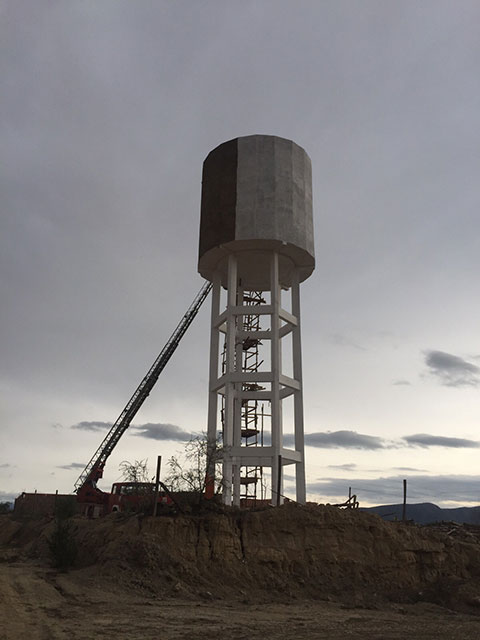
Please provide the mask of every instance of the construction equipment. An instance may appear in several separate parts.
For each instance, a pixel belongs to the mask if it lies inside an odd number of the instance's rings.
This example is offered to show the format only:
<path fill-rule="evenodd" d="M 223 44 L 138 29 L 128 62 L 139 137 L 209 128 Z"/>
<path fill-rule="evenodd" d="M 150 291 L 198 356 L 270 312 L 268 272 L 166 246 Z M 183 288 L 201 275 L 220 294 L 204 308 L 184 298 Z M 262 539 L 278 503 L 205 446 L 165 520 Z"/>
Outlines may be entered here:
<path fill-rule="evenodd" d="M 162 350 L 156 359 L 121 413 L 81 474 L 75 484 L 75 491 L 79 502 L 92 505 L 106 504 L 109 496 L 96 487 L 97 483 L 102 476 L 106 461 L 150 393 L 160 374 L 175 351 L 188 328 L 196 316 L 201 306 L 207 297 L 212 287 L 211 282 L 205 282 Z"/>
<path fill-rule="evenodd" d="M 159 508 L 168 508 L 169 512 L 173 510 L 179 513 L 183 513 L 183 509 L 177 500 L 175 496 L 163 482 L 159 481 L 158 485 L 162 490 L 157 493 L 155 483 L 143 482 L 118 482 L 113 484 L 111 492 L 108 497 L 108 513 L 114 512 L 131 511 L 147 511 L 152 509 L 156 498 Z"/>

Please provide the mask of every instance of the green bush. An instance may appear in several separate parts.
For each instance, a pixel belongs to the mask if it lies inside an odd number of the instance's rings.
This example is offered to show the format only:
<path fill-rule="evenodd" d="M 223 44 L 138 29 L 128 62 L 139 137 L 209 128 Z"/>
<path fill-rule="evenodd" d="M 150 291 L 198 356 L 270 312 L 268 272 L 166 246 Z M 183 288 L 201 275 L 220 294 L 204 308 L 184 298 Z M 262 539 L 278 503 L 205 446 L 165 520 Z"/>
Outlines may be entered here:
<path fill-rule="evenodd" d="M 56 519 L 61 520 L 65 520 L 75 515 L 76 511 L 76 497 L 72 495 L 73 496 L 57 496 L 55 504 L 55 515 Z"/>
<path fill-rule="evenodd" d="M 0 502 L 0 514 L 4 514 L 8 513 L 12 510 L 12 506 L 11 503 L 7 502 Z"/>
<path fill-rule="evenodd" d="M 55 524 L 55 528 L 51 537 L 48 542 L 53 566 L 60 570 L 64 571 L 73 566 L 76 559 L 78 550 L 72 528 L 71 522 L 67 519 L 56 519 Z"/>

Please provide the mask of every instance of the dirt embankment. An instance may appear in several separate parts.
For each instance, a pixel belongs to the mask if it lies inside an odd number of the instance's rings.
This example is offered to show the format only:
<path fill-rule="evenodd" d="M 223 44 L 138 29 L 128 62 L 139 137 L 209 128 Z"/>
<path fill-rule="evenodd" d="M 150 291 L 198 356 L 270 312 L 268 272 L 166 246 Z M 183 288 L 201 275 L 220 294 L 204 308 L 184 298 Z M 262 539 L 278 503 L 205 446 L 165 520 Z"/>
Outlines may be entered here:
<path fill-rule="evenodd" d="M 255 512 L 208 513 L 202 516 L 143 518 L 113 514 L 105 519 L 87 520 L 76 516 L 71 522 L 71 534 L 79 550 L 75 567 L 64 574 L 50 567 L 48 541 L 54 530 L 53 521 L 15 520 L 10 516 L 0 516 L 0 640 L 91 640 L 182 640 L 235 638 L 239 640 L 342 640 L 349 638 L 376 640 L 439 640 L 477 640 L 480 636 L 480 545 L 473 529 L 448 527 L 443 531 L 385 522 L 369 514 L 313 505 L 299 507 L 290 504 L 280 508 Z"/>
<path fill-rule="evenodd" d="M 422 599 L 473 612 L 480 611 L 480 546 L 474 537 L 469 542 L 455 539 L 447 533 L 400 523 L 388 523 L 373 515 L 357 511 L 345 511 L 326 506 L 308 505 L 304 507 L 289 504 L 279 508 L 260 511 L 212 513 L 197 517 L 189 516 L 145 518 L 115 514 L 99 520 L 72 519 L 72 528 L 78 547 L 77 568 L 95 567 L 96 576 L 117 585 L 156 594 L 216 598 L 235 597 L 258 602 L 294 600 L 298 598 L 335 599 L 356 606 L 368 606 L 384 600 L 410 602 Z M 24 549 L 31 556 L 48 563 L 48 539 L 54 524 L 31 523 L 9 520 L 0 530 L 0 544 Z"/>

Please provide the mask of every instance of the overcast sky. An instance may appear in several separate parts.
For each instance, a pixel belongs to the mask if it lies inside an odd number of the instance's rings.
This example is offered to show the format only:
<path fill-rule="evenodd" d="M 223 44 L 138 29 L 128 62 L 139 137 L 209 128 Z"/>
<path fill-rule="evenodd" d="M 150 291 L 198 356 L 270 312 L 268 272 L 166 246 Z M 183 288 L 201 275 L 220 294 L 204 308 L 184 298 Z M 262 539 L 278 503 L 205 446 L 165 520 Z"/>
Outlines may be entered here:
<path fill-rule="evenodd" d="M 0 234 L 0 382 L 1 388 L 0 501 L 23 490 L 68 492 L 201 286 L 197 263 L 202 161 L 221 142 L 246 134 L 271 134 L 293 139 L 310 154 L 313 170 L 316 271 L 302 287 L 308 497 L 321 502 L 343 499 L 351 485 L 362 505 L 401 501 L 403 477 L 410 477 L 411 499 L 446 505 L 479 503 L 480 367 L 478 275 L 480 271 L 480 37 L 480 3 L 476 0 L 330 0 L 170 0 L 0 0 L 1 229 Z M 153 473 L 157 453 L 165 459 L 206 426 L 209 304 L 205 305 L 128 433 L 109 460 L 102 488 L 119 478 L 120 461 L 148 458 Z"/>

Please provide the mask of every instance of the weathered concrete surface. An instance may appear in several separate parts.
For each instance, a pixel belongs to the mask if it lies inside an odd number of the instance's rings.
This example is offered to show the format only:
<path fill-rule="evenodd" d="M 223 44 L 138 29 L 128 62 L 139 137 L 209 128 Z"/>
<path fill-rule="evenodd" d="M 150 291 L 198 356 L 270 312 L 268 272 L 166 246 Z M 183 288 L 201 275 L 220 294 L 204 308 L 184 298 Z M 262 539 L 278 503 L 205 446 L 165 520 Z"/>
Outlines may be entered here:
<path fill-rule="evenodd" d="M 215 270 L 220 270 L 225 285 L 228 254 L 234 250 L 239 260 L 239 268 L 245 288 L 269 289 L 268 255 L 272 250 L 280 253 L 280 280 L 282 285 L 290 286 L 293 268 L 300 268 L 300 280 L 305 280 L 312 272 L 315 266 L 313 236 L 312 189 L 311 162 L 306 152 L 292 141 L 274 136 L 255 135 L 238 138 L 224 143 L 209 153 L 204 163 L 203 175 L 199 257 L 199 271 L 204 278 L 211 279 Z"/>

